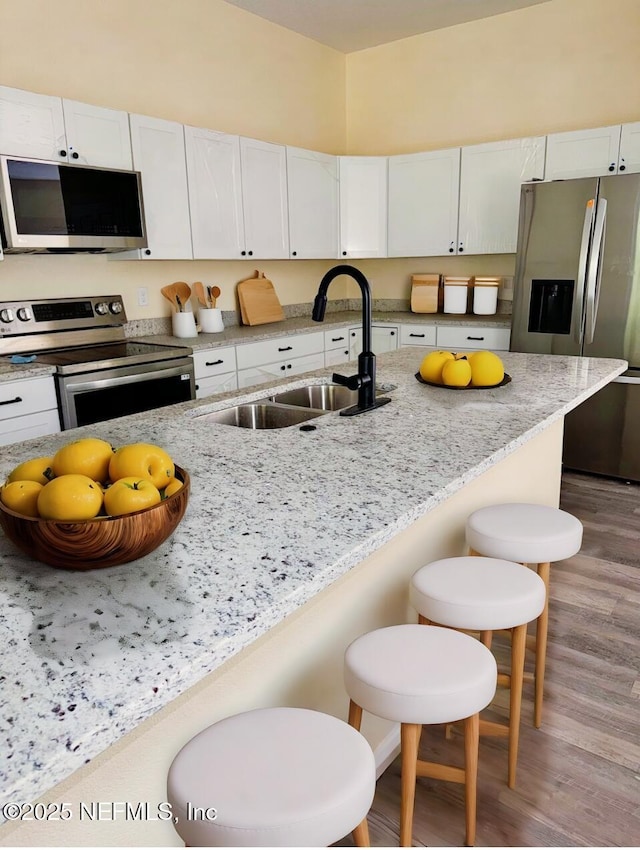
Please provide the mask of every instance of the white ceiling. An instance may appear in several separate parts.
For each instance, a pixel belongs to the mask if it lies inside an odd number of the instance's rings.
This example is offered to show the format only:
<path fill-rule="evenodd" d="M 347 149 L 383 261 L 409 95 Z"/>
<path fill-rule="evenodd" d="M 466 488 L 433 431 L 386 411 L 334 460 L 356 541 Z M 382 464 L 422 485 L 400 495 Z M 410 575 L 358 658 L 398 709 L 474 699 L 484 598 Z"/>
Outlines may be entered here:
<path fill-rule="evenodd" d="M 225 0 L 233 5 L 345 53 L 356 51 L 418 34 L 504 13 L 550 1 L 546 0 Z"/>

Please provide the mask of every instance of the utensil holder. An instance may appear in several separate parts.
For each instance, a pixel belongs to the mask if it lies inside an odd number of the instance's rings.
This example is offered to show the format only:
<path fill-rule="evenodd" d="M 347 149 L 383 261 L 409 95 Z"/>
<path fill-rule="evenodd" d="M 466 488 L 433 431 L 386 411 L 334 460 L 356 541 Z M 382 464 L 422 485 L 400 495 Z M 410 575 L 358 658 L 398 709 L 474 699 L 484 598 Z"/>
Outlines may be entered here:
<path fill-rule="evenodd" d="M 178 338 L 192 338 L 197 336 L 197 333 L 194 314 L 190 311 L 179 311 L 172 314 L 172 331 L 174 336 Z"/>
<path fill-rule="evenodd" d="M 198 313 L 201 331 L 204 333 L 215 333 L 222 332 L 224 328 L 221 309 L 217 308 L 201 308 Z"/>

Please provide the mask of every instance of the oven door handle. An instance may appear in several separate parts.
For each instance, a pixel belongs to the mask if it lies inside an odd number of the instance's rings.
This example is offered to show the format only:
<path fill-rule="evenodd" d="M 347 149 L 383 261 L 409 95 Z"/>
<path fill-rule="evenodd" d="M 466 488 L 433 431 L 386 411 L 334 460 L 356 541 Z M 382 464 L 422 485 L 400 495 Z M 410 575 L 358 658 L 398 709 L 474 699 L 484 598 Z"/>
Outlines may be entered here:
<path fill-rule="evenodd" d="M 104 388 L 114 387 L 120 385 L 147 382 L 163 378 L 177 376 L 184 372 L 185 380 L 190 380 L 193 374 L 193 368 L 192 363 L 188 362 L 171 367 L 116 376 L 114 375 L 109 376 L 77 379 L 73 378 L 64 380 L 64 389 L 74 394 Z"/>

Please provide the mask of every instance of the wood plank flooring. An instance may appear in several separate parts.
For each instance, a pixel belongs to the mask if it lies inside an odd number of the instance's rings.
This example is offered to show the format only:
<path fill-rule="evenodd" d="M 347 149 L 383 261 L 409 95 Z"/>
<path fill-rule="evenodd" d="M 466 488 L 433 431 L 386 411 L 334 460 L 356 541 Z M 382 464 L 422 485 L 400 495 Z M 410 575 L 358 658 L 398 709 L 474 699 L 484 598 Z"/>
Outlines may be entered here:
<path fill-rule="evenodd" d="M 563 474 L 561 507 L 579 517 L 585 526 L 582 550 L 576 557 L 552 566 L 549 637 L 543 726 L 537 731 L 532 724 L 533 685 L 525 684 L 516 789 L 510 791 L 506 785 L 507 740 L 481 738 L 479 760 L 477 846 L 640 846 L 640 486 L 576 473 Z M 419 778 L 414 823 L 414 846 L 460 846 L 464 840 L 463 786 Z M 369 822 L 372 846 L 398 846 L 400 767 L 397 758 L 379 779 Z M 462 765 L 462 738 L 458 735 L 446 741 L 441 727 L 424 729 L 421 745 L 422 757 Z M 501 688 L 487 717 L 506 718 L 507 695 Z M 338 846 L 351 846 L 350 838 Z"/>

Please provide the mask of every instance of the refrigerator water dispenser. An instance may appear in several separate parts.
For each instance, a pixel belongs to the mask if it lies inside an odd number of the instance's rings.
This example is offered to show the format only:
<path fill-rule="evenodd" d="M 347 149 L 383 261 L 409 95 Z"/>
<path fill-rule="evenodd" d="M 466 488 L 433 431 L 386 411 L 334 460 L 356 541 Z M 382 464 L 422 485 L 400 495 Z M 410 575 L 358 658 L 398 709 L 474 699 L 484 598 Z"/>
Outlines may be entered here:
<path fill-rule="evenodd" d="M 575 280 L 539 280 L 533 279 L 531 285 L 531 295 L 529 309 L 528 332 L 554 334 L 570 334 Z"/>

